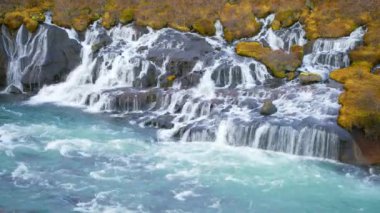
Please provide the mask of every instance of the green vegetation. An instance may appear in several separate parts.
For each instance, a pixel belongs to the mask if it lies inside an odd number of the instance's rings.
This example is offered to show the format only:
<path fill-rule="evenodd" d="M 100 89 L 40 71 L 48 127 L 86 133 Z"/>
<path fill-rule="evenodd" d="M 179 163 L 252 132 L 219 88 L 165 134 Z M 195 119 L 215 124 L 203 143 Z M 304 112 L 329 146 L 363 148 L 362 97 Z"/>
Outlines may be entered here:
<path fill-rule="evenodd" d="M 284 52 L 286 51 L 278 50 L 274 51 L 267 47 L 263 47 L 261 43 L 255 42 L 240 42 L 236 47 L 237 54 L 254 58 L 263 63 L 270 69 L 272 75 L 278 78 L 287 78 L 290 80 L 294 78 L 296 69 L 300 66 L 302 62 L 303 52 L 303 48 L 298 46 L 293 46 L 290 53 Z"/>

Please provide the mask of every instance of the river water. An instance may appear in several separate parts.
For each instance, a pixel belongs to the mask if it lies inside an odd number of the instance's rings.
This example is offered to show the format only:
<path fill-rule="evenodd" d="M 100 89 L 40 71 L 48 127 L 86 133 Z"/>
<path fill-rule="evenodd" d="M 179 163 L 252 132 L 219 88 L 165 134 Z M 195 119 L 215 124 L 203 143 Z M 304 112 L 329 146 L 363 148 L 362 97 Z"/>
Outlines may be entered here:
<path fill-rule="evenodd" d="M 139 127 L 126 123 L 125 119 L 104 114 L 93 114 L 84 112 L 80 109 L 46 105 L 31 106 L 2 94 L 0 103 L 0 211 L 35 212 L 295 212 L 373 212 L 378 212 L 380 208 L 380 177 L 367 173 L 365 169 L 329 161 L 277 153 L 245 147 L 233 147 L 217 141 L 213 143 L 203 142 L 182 143 L 178 142 L 155 142 L 155 130 Z"/>

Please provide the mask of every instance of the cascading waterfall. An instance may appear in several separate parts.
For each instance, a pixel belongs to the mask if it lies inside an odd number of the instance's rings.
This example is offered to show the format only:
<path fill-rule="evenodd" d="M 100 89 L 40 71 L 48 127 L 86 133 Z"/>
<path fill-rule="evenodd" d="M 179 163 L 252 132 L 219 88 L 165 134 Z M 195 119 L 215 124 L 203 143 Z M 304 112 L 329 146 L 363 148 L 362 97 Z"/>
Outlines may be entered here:
<path fill-rule="evenodd" d="M 348 53 L 361 43 L 366 32 L 365 27 L 360 27 L 353 32 L 352 32 L 350 36 L 342 38 L 336 39 L 317 39 L 314 44 L 310 53 L 304 56 L 303 63 L 302 67 L 298 70 L 305 72 L 311 72 L 320 74 L 324 79 L 328 79 L 329 73 L 333 70 L 349 66 L 350 62 L 349 58 Z"/>
<path fill-rule="evenodd" d="M 269 75 L 265 66 L 253 59 L 237 56 L 234 50 L 234 45 L 227 44 L 223 39 L 223 29 L 219 21 L 216 25 L 217 31 L 216 36 L 205 38 L 192 33 L 184 33 L 169 29 L 155 30 L 137 27 L 133 24 L 126 26 L 119 26 L 107 31 L 95 23 L 86 33 L 85 40 L 81 41 L 82 49 L 82 63 L 70 73 L 65 82 L 42 88 L 36 96 L 32 97 L 29 103 L 34 104 L 49 102 L 58 104 L 80 106 L 92 111 L 107 111 L 121 113 L 143 126 L 158 127 L 158 140 L 173 140 L 186 142 L 197 141 L 213 141 L 238 146 L 245 146 L 302 155 L 333 159 L 337 159 L 339 155 L 339 145 L 342 140 L 342 135 L 336 123 L 339 107 L 337 99 L 342 90 L 323 84 L 301 86 L 297 81 L 285 82 L 275 79 Z M 364 33 L 364 29 L 360 28 L 349 37 L 340 39 L 319 39 L 314 44 L 313 50 L 304 60 L 302 71 L 330 71 L 337 67 L 347 66 L 347 53 L 359 43 Z M 307 42 L 302 25 L 298 23 L 287 29 L 274 31 L 269 27 L 274 18 L 273 15 L 260 21 L 265 25 L 257 36 L 243 40 L 258 41 L 275 50 L 280 49 L 287 51 L 294 45 L 304 46 Z M 272 99 L 279 112 L 268 117 L 262 116 L 259 110 L 266 99 Z M 79 38 L 71 31 L 67 31 L 71 38 Z"/>
<path fill-rule="evenodd" d="M 276 16 L 272 14 L 266 18 L 260 21 L 263 26 L 261 32 L 257 35 L 251 38 L 245 39 L 243 40 L 252 41 L 256 41 L 268 46 L 273 50 L 277 50 L 281 49 L 282 50 L 289 51 L 293 45 L 297 45 L 302 46 L 308 42 L 305 38 L 306 33 L 303 29 L 303 27 L 299 22 L 290 27 L 286 29 L 282 29 L 275 31 L 270 27 Z"/>
<path fill-rule="evenodd" d="M 2 42 L 5 48 L 4 48 L 9 60 L 7 75 L 7 85 L 12 85 L 17 87 L 21 90 L 23 90 L 22 78 L 25 73 L 30 72 L 39 73 L 39 72 L 44 61 L 47 56 L 47 30 L 45 27 L 41 27 L 33 34 L 26 31 L 28 31 L 25 27 L 21 27 L 18 31 L 14 40 L 11 34 L 7 28 L 3 25 L 1 28 L 2 34 Z"/>
<path fill-rule="evenodd" d="M 10 32 L 5 25 L 1 25 L 0 43 L 7 59 L 7 84 L 8 88 L 4 91 L 12 90 L 15 91 L 17 86 L 18 92 L 27 92 L 36 91 L 45 85 L 53 84 L 63 80 L 69 72 L 79 64 L 79 58 L 81 47 L 77 41 L 69 38 L 64 29 L 51 24 L 51 16 L 47 13 L 46 22 L 38 26 L 37 30 L 33 33 L 29 32 L 23 24 L 17 32 Z"/>
<path fill-rule="evenodd" d="M 339 144 L 340 140 L 337 134 L 329 132 L 322 128 L 318 128 L 317 126 L 308 126 L 294 127 L 281 124 L 273 124 L 265 122 L 252 122 L 248 124 L 240 123 L 235 123 L 231 122 L 227 122 L 227 128 L 224 123 L 220 128 L 224 128 L 228 130 L 224 140 L 227 140 L 224 142 L 237 146 L 248 146 L 256 148 L 268 150 L 288 153 L 305 156 L 311 156 L 330 159 L 338 160 L 339 152 Z"/>

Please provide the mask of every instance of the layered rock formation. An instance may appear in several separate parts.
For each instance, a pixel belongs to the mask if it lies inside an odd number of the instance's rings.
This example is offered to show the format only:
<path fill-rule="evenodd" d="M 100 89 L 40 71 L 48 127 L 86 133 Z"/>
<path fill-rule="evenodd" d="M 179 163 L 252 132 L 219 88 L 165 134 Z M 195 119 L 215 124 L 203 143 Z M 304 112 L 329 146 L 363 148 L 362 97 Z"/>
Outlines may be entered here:
<path fill-rule="evenodd" d="M 182 140 L 213 139 L 217 138 L 217 117 L 233 108 L 247 108 L 252 118 L 267 98 L 276 100 L 283 98 L 291 102 L 294 98 L 286 90 L 302 94 L 303 90 L 311 90 L 313 95 L 319 96 L 318 89 L 332 95 L 327 100 L 333 100 L 337 93 L 332 89 L 310 83 L 329 82 L 329 73 L 334 70 L 330 77 L 343 84 L 345 91 L 338 100 L 341 105 L 338 121 L 339 125 L 354 133 L 359 144 L 354 144 L 348 138 L 342 148 L 344 155 L 341 160 L 348 162 L 380 163 L 377 158 L 373 156 L 361 161 L 355 147 L 366 156 L 371 146 L 362 141 L 380 142 L 380 102 L 379 79 L 376 71 L 380 60 L 379 47 L 380 41 L 379 0 L 354 1 L 300 0 L 295 1 L 275 0 L 197 1 L 173 0 L 154 1 L 150 0 L 99 0 L 67 2 L 61 0 L 25 1 L 16 9 L 12 8 L 13 1 L 0 2 L 0 22 L 3 26 L 0 45 L 0 87 L 13 84 L 27 91 L 36 91 L 43 86 L 64 81 L 68 73 L 80 64 L 83 74 L 87 68 L 92 72 L 85 78 L 78 78 L 76 84 L 89 86 L 89 90 L 72 99 L 82 104 L 111 111 L 154 111 L 152 116 L 144 121 L 148 125 L 163 128 L 175 129 L 172 136 Z M 292 153 L 305 154 L 315 153 L 323 149 L 323 157 L 332 156 L 334 152 L 325 148 L 337 149 L 338 140 L 343 140 L 339 131 L 331 131 L 317 122 L 306 122 L 312 130 L 299 128 L 305 122 L 293 121 L 281 127 L 270 119 L 277 116 L 271 112 L 267 122 L 246 123 L 245 128 L 252 132 L 267 131 L 257 138 L 267 142 L 254 145 L 274 150 L 286 150 L 291 146 L 299 145 L 299 150 L 287 150 Z M 79 32 L 86 31 L 91 23 L 99 19 L 101 24 L 108 32 L 98 27 L 92 31 L 99 33 L 93 38 L 82 38 L 84 51 L 88 51 L 88 58 L 80 57 L 80 40 L 71 39 L 63 29 L 44 23 L 46 10 L 53 11 L 52 23 L 66 27 L 72 27 Z M 305 151 L 300 138 L 294 138 L 295 134 L 307 133 L 315 134 L 313 150 Z M 131 40 L 126 39 L 121 26 L 115 27 L 118 23 L 125 24 L 136 22 Z M 158 36 L 144 26 L 156 29 L 170 27 L 183 32 L 196 32 L 207 38 L 188 33 L 183 34 L 168 30 Z M 285 131 L 281 136 L 285 147 L 277 147 L 272 139 L 274 131 Z M 278 78 L 285 78 L 307 86 L 283 86 L 284 81 L 273 79 L 262 70 Z M 239 137 L 249 140 L 257 140 L 252 136 L 242 132 L 240 136 L 231 136 L 229 143 L 234 144 Z M 321 114 L 334 117 L 338 113 L 329 107 Z M 193 92 L 211 95 L 207 101 L 195 96 Z M 34 53 L 26 57 L 14 49 L 30 50 Z M 127 46 L 141 38 L 150 44 L 137 42 L 138 48 Z M 238 58 L 231 50 L 235 50 L 237 54 L 256 59 L 254 63 L 249 59 Z M 163 108 L 172 111 L 157 116 L 156 111 Z M 272 97 L 264 97 L 268 88 L 273 89 Z M 144 38 L 147 34 L 158 37 L 154 41 Z M 205 112 L 211 121 L 199 119 Z M 105 89 L 100 91 L 89 91 L 95 86 Z M 178 113 L 191 113 L 193 117 L 183 116 Z M 280 103 L 278 110 L 282 116 L 284 111 Z M 292 116 L 298 112 L 286 112 L 285 116 Z M 254 100 L 244 98 L 248 94 L 252 95 Z M 124 71 L 126 65 L 134 72 Z M 11 70 L 12 75 L 6 76 L 6 70 Z M 309 109 L 307 105 L 295 109 Z M 322 148 L 317 144 L 324 140 Z M 126 48 L 134 51 L 125 53 Z M 332 141 L 331 147 L 325 141 Z M 248 63 L 244 67 L 238 63 Z M 305 95 L 306 102 L 311 100 Z M 37 47 L 44 47 L 38 52 Z M 200 107 L 195 111 L 194 106 Z M 112 87 L 125 87 L 116 89 Z"/>
<path fill-rule="evenodd" d="M 25 91 L 33 91 L 37 90 L 43 86 L 59 82 L 65 79 L 69 72 L 77 66 L 80 62 L 81 45 L 76 40 L 70 39 L 65 30 L 48 24 L 44 24 L 39 26 L 38 30 L 34 33 L 29 33 L 25 27 L 21 27 L 16 34 L 3 26 L 0 38 L 2 51 L 0 49 L 0 57 L 3 61 L 2 66 L 3 66 L 2 73 L 8 72 L 6 83 L 9 85 L 14 85 Z"/>

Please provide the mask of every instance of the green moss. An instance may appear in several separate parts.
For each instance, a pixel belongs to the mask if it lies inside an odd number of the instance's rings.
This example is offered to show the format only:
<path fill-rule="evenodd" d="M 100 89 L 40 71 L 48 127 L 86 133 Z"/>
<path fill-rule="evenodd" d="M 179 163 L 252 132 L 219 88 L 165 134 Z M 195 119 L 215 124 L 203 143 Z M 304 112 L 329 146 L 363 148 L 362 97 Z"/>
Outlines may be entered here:
<path fill-rule="evenodd" d="M 338 123 L 343 127 L 347 129 L 358 128 L 363 129 L 368 136 L 380 137 L 380 133 L 379 129 L 380 123 L 380 76 L 376 75 L 370 73 L 371 65 L 365 62 L 360 63 L 355 63 L 350 67 L 338 70 L 331 73 L 330 77 L 335 80 L 344 84 L 345 92 L 340 96 L 339 101 L 342 106 L 338 120 Z"/>
<path fill-rule="evenodd" d="M 72 25 L 74 29 L 80 32 L 82 32 L 86 30 L 91 22 L 91 21 L 90 17 L 86 15 L 81 15 L 83 16 L 79 16 L 72 19 Z"/>
<path fill-rule="evenodd" d="M 269 68 L 272 75 L 278 78 L 286 78 L 290 79 L 294 78 L 296 74 L 288 74 L 296 71 L 296 69 L 302 64 L 303 49 L 302 47 L 296 46 L 292 47 L 292 51 L 289 53 L 279 50 L 274 51 L 267 47 L 263 47 L 260 43 L 256 42 L 240 42 L 236 47 L 237 54 L 254 58 L 257 60 L 262 62 Z"/>
<path fill-rule="evenodd" d="M 376 65 L 376 64 L 380 63 L 380 52 L 377 46 L 363 46 L 356 49 L 350 53 L 350 57 L 352 61 L 357 62 L 366 62 L 372 65 Z"/>
<path fill-rule="evenodd" d="M 37 21 L 30 18 L 25 18 L 24 21 L 25 27 L 29 30 L 27 31 L 34 32 L 37 30 L 39 23 Z"/>
<path fill-rule="evenodd" d="M 120 13 L 120 17 L 119 19 L 120 23 L 125 24 L 127 24 L 133 21 L 134 17 L 134 10 L 132 9 L 125 9 Z"/>
<path fill-rule="evenodd" d="M 10 12 L 12 13 L 8 13 L 5 15 L 4 22 L 8 28 L 10 28 L 12 30 L 17 30 L 23 24 L 24 18 L 24 14 L 23 14 L 20 12 Z"/>
<path fill-rule="evenodd" d="M 246 1 L 238 1 L 240 2 L 235 4 L 227 3 L 225 4 L 220 14 L 220 19 L 224 27 L 224 31 L 225 39 L 229 42 L 233 41 L 233 40 L 252 36 L 259 32 L 261 25 L 260 23 L 256 21 L 256 18 L 253 12 L 253 7 L 250 1 L 244 0 Z"/>
<path fill-rule="evenodd" d="M 311 84 L 318 83 L 322 82 L 323 79 L 322 78 L 319 74 L 313 73 L 306 73 L 304 72 L 299 75 L 300 82 L 302 85 L 306 85 Z"/>
<path fill-rule="evenodd" d="M 102 26 L 107 29 L 111 29 L 112 27 L 116 25 L 116 18 L 113 16 L 108 12 L 107 12 L 103 15 L 102 20 Z"/>
<path fill-rule="evenodd" d="M 191 29 L 187 26 L 183 24 L 181 25 L 182 24 L 173 23 L 169 23 L 169 27 L 179 31 L 185 32 L 189 32 Z"/>
<path fill-rule="evenodd" d="M 211 36 L 215 35 L 216 31 L 214 24 L 214 23 L 209 20 L 205 19 L 199 19 L 201 20 L 197 20 L 193 25 L 193 29 L 200 34 L 206 36 Z"/>

